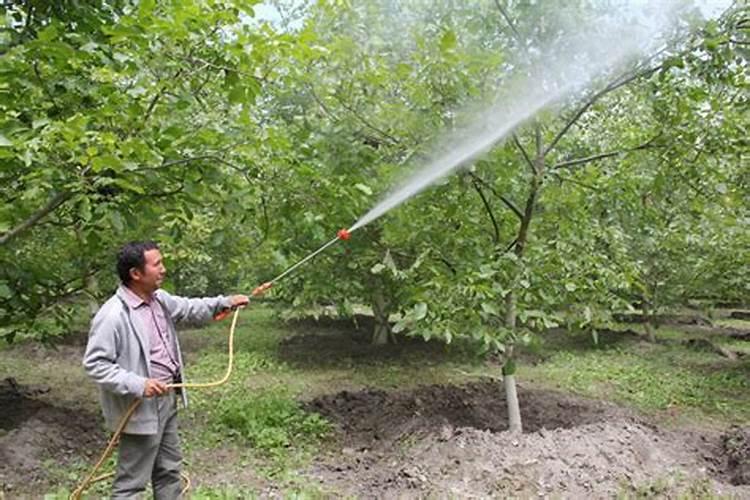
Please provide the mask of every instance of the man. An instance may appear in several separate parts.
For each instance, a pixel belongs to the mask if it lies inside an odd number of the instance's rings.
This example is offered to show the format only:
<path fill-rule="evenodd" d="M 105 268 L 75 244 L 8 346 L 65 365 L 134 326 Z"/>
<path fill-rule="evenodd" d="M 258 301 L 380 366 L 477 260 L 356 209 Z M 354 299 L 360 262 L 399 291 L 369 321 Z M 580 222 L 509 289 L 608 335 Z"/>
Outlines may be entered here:
<path fill-rule="evenodd" d="M 121 283 L 115 294 L 100 309 L 93 319 L 83 363 L 86 372 L 100 387 L 102 408 L 108 427 L 113 431 L 134 399 L 144 398 L 124 429 L 120 442 L 118 463 L 113 486 L 113 498 L 132 498 L 143 492 L 151 479 L 156 499 L 172 499 L 180 496 L 180 478 L 181 454 L 177 429 L 175 392 L 166 388 L 168 384 L 182 381 L 183 361 L 174 325 L 183 322 L 199 323 L 208 321 L 217 313 L 248 304 L 248 296 L 240 295 L 188 299 L 171 295 L 160 289 L 166 273 L 159 247 L 153 242 L 132 242 L 123 246 L 117 257 L 117 270 Z M 184 389 L 181 393 L 183 403 L 188 404 Z"/>

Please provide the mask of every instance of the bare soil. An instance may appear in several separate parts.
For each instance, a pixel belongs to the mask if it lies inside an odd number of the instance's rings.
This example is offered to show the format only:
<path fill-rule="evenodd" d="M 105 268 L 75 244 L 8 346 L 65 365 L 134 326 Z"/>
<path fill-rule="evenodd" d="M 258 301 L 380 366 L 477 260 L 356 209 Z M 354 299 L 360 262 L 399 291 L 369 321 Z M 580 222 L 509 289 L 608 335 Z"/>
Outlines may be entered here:
<path fill-rule="evenodd" d="M 517 436 L 506 431 L 506 407 L 499 382 L 489 381 L 458 385 L 432 385 L 404 391 L 361 390 L 325 395 L 304 403 L 306 409 L 320 413 L 335 423 L 335 433 L 302 475 L 326 489 L 364 498 L 429 497 L 581 497 L 607 498 L 625 492 L 675 493 L 695 494 L 696 480 L 702 486 L 699 492 L 750 498 L 750 427 L 731 427 L 724 432 L 663 428 L 632 411 L 613 404 L 530 387 L 518 386 L 526 433 Z M 0 424 L 0 491 L 11 497 L 30 495 L 58 486 L 49 473 L 51 467 L 63 468 L 91 462 L 106 442 L 99 416 L 78 408 L 59 407 L 43 401 L 44 387 L 20 387 L 8 379 L 0 385 L 0 404 L 4 411 Z M 268 483 L 259 491 L 262 496 L 278 496 L 278 490 Z M 244 483 L 241 473 L 233 479 Z"/>
<path fill-rule="evenodd" d="M 478 498 L 494 497 L 611 498 L 623 493 L 661 497 L 722 495 L 750 499 L 750 425 L 719 430 L 703 428 L 671 428 L 652 418 L 607 402 L 519 384 L 519 393 L 525 432 L 517 436 L 508 432 L 506 403 L 500 382 L 491 380 L 460 385 L 429 385 L 394 391 L 367 389 L 327 394 L 302 402 L 307 410 L 320 413 L 334 423 L 335 431 L 306 468 L 300 472 L 301 480 L 320 484 L 324 490 L 365 498 L 441 497 Z M 42 386 L 24 386 L 8 379 L 0 382 L 0 498 L 34 497 L 70 481 L 59 475 L 75 466 L 90 466 L 107 441 L 99 413 Z M 375 363 L 394 359 L 422 364 L 462 356 L 439 344 L 408 338 L 397 346 L 371 347 L 362 331 L 343 336 L 300 335 L 289 338 L 279 346 L 279 357 L 295 367 Z M 259 477 L 254 471 L 256 464 L 245 465 L 235 449 L 215 449 L 202 458 L 200 449 L 191 458 L 205 474 L 195 480 L 212 482 L 210 463 L 222 465 L 222 483 L 251 490 L 262 497 L 282 496 L 283 486 Z M 79 363 L 81 350 L 77 346 L 64 346 L 54 354 L 33 351 L 23 352 L 33 362 L 41 362 L 51 355 Z M 601 343 L 632 342 L 633 335 L 614 332 L 601 336 Z M 203 347 L 198 343 L 186 351 Z"/>
<path fill-rule="evenodd" d="M 0 383 L 0 406 L 2 413 L 0 420 L 0 497 L 3 492 L 11 498 L 18 495 L 38 493 L 54 485 L 51 472 L 56 469 L 61 470 L 83 460 L 91 460 L 92 455 L 101 451 L 105 443 L 105 435 L 100 425 L 101 417 L 81 408 L 56 406 L 44 400 L 43 396 L 49 389 L 45 387 L 20 386 L 12 379 L 6 379 Z"/>
<path fill-rule="evenodd" d="M 357 497 L 372 498 L 413 497 L 522 497 L 607 498 L 633 492 L 687 494 L 711 493 L 749 498 L 750 492 L 747 480 L 749 429 L 734 428 L 723 434 L 702 430 L 660 428 L 646 418 L 612 404 L 551 391 L 518 387 L 525 430 L 520 436 L 507 432 L 505 402 L 498 382 L 482 382 L 459 386 L 424 386 L 414 390 L 390 392 L 367 390 L 328 395 L 306 402 L 307 409 L 321 413 L 336 424 L 336 445 L 318 457 L 307 473 L 324 485 Z"/>

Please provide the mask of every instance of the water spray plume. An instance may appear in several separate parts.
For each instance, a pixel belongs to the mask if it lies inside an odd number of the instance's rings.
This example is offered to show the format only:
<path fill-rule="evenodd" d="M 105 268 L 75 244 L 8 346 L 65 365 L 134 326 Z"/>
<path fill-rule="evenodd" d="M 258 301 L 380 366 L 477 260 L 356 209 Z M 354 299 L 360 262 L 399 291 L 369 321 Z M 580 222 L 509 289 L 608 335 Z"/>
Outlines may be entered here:
<path fill-rule="evenodd" d="M 656 5 L 639 5 L 633 2 L 625 14 L 639 21 L 634 23 L 612 16 L 605 16 L 585 25 L 570 26 L 567 31 L 570 35 L 555 41 L 554 45 L 534 52 L 540 55 L 530 67 L 510 66 L 517 77 L 514 85 L 504 87 L 505 95 L 489 104 L 481 105 L 482 112 L 475 114 L 472 124 L 437 142 L 448 146 L 431 155 L 432 160 L 425 163 L 352 226 L 351 232 L 378 218 L 462 166 L 468 165 L 545 108 L 562 101 L 590 86 L 593 80 L 624 65 L 627 61 L 640 54 L 653 54 L 657 52 L 657 42 L 661 43 L 661 36 L 674 21 L 680 0 L 669 0 Z"/>

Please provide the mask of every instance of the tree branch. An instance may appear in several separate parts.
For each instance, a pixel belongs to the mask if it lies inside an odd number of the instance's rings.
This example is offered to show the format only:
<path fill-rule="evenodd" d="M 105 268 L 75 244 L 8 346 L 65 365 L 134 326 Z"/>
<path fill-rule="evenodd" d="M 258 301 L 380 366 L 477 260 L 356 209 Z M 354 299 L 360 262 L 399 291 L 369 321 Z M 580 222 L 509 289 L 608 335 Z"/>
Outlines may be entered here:
<path fill-rule="evenodd" d="M 325 113 L 336 121 L 340 121 L 339 117 L 328 108 L 325 104 L 319 97 L 315 91 L 314 87 L 309 84 L 307 86 L 311 93 L 314 99 Z"/>
<path fill-rule="evenodd" d="M 478 182 L 474 176 L 472 184 L 479 195 L 481 199 L 485 209 L 488 214 L 493 226 L 494 230 L 494 235 L 493 240 L 496 245 L 499 241 L 500 237 L 500 232 L 498 224 L 491 207 L 487 199 Z"/>
<path fill-rule="evenodd" d="M 196 161 L 209 160 L 213 160 L 229 167 L 241 173 L 246 173 L 246 169 L 240 166 L 226 160 L 221 157 L 214 154 L 206 154 L 197 156 L 167 161 L 157 166 L 156 168 L 167 168 L 178 165 Z M 141 167 L 143 168 L 134 169 L 134 171 L 140 171 L 147 170 L 149 167 Z"/>
<path fill-rule="evenodd" d="M 548 155 L 564 136 L 567 132 L 593 104 L 605 95 L 635 80 L 652 74 L 663 66 L 659 65 L 632 74 L 625 78 L 619 77 L 599 91 L 593 94 L 572 116 L 544 150 L 542 156 Z"/>
<path fill-rule="evenodd" d="M 61 191 L 54 196 L 48 203 L 23 222 L 14 228 L 0 235 L 0 245 L 5 245 L 13 239 L 30 228 L 47 215 L 54 211 L 66 201 L 72 197 L 73 193 L 69 191 Z"/>
<path fill-rule="evenodd" d="M 362 123 L 369 128 L 378 133 L 382 136 L 388 139 L 392 144 L 397 145 L 401 142 L 400 141 L 386 132 L 373 125 L 356 111 L 343 101 L 339 96 L 335 96 L 337 100 L 345 109 L 351 113 Z"/>
<path fill-rule="evenodd" d="M 551 173 L 561 182 L 569 182 L 594 191 L 599 191 L 599 188 L 590 184 L 579 181 L 575 179 L 570 178 L 561 176 L 558 172 Z"/>
<path fill-rule="evenodd" d="M 530 158 L 524 147 L 521 144 L 517 134 L 513 133 L 512 137 L 515 145 L 518 148 L 526 162 L 535 174 L 538 174 L 536 167 Z"/>
<path fill-rule="evenodd" d="M 659 134 L 641 145 L 640 145 L 633 148 L 596 154 L 586 157 L 568 160 L 556 164 L 551 168 L 554 170 L 583 164 L 607 158 L 621 155 L 640 150 L 646 149 L 652 147 L 654 140 L 662 134 Z"/>
<path fill-rule="evenodd" d="M 507 12 L 502 6 L 499 1 L 500 0 L 495 0 L 495 4 L 498 9 L 505 20 L 509 26 L 517 42 L 523 47 L 523 41 L 520 33 L 515 26 Z"/>
<path fill-rule="evenodd" d="M 519 219 L 523 219 L 523 215 L 513 202 L 503 195 L 499 194 L 492 186 L 483 179 L 472 172 L 469 172 L 469 174 L 473 179 L 489 189 L 493 194 L 495 196 L 503 202 L 508 208 L 514 212 Z"/>

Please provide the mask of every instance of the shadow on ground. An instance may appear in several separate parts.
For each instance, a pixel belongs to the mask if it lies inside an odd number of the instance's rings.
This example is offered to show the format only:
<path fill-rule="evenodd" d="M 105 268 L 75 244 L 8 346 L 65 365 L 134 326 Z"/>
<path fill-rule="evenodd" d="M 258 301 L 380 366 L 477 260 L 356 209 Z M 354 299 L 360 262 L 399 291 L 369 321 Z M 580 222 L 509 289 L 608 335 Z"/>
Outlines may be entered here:
<path fill-rule="evenodd" d="M 430 362 L 461 361 L 475 358 L 472 347 L 464 343 L 447 344 L 437 340 L 426 341 L 420 337 L 396 336 L 396 343 L 383 345 L 373 345 L 370 340 L 370 334 L 374 325 L 372 317 L 359 315 L 353 320 L 340 320 L 327 318 L 289 321 L 290 330 L 295 334 L 282 340 L 279 346 L 279 358 L 293 366 L 300 368 L 377 364 L 388 362 L 403 364 Z"/>

